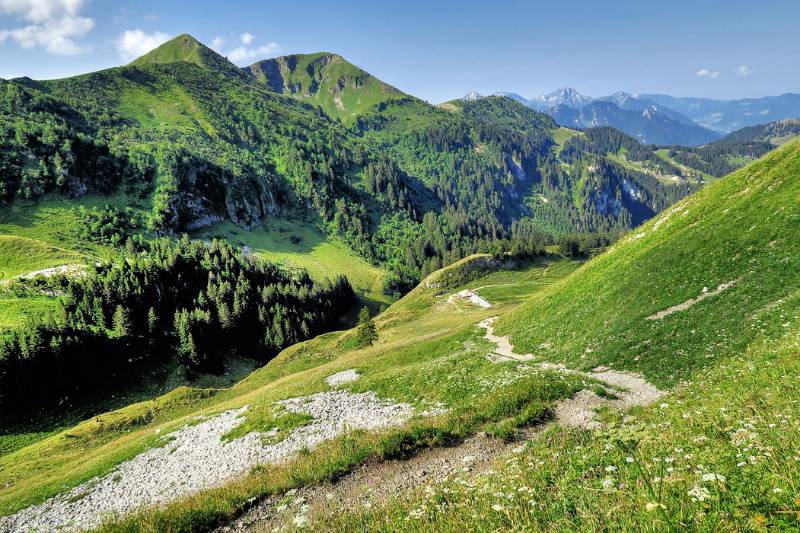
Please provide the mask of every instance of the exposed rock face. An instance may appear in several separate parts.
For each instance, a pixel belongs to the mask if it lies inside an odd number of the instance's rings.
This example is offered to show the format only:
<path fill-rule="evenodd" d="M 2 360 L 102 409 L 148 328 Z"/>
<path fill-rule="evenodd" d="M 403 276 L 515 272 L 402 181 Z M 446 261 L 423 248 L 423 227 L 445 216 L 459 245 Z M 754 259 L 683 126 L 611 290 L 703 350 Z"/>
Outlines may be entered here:
<path fill-rule="evenodd" d="M 170 170 L 176 176 L 177 190 L 169 196 L 169 212 L 164 226 L 177 231 L 199 229 L 228 219 L 245 230 L 257 226 L 265 216 L 274 215 L 280 210 L 271 188 L 271 184 L 268 178 L 249 175 L 230 176 L 217 167 L 203 162 L 183 162 Z"/>
<path fill-rule="evenodd" d="M 225 200 L 225 207 L 228 218 L 238 226 L 249 229 L 260 224 L 262 217 L 277 214 L 279 208 L 270 190 L 263 183 L 250 183 L 248 186 L 229 187 Z"/>

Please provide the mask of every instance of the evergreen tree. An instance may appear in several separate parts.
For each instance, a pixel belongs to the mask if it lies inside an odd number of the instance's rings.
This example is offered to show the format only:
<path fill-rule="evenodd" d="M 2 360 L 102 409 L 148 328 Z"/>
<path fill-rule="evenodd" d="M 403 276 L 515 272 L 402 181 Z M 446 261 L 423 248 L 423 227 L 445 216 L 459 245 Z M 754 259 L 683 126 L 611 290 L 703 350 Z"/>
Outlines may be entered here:
<path fill-rule="evenodd" d="M 129 311 L 121 305 L 117 305 L 112 320 L 112 330 L 113 336 L 120 338 L 130 335 L 131 329 L 131 324 Z"/>
<path fill-rule="evenodd" d="M 370 346 L 378 339 L 378 335 L 376 327 L 367 307 L 363 307 L 360 311 L 358 317 L 358 323 L 356 337 L 360 346 Z"/>

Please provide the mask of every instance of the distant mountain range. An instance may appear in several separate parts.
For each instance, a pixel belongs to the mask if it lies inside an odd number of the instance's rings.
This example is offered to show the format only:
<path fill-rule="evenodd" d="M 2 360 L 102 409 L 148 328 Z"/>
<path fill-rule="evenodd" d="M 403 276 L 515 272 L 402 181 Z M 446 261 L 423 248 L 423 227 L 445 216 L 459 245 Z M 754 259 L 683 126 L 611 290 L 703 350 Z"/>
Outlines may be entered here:
<path fill-rule="evenodd" d="M 582 128 L 606 126 L 613 127 L 635 137 L 641 142 L 649 144 L 698 146 L 712 142 L 724 135 L 740 128 L 788 118 L 800 117 L 800 94 L 786 94 L 781 96 L 727 101 L 698 98 L 679 98 L 656 94 L 638 95 L 622 92 L 598 98 L 587 96 L 572 88 L 566 87 L 547 94 L 528 99 L 516 93 L 506 92 L 495 92 L 492 96 L 504 96 L 550 115 L 563 126 Z M 474 91 L 466 95 L 471 101 L 483 97 Z"/>
<path fill-rule="evenodd" d="M 682 113 L 701 125 L 722 133 L 728 133 L 746 127 L 783 119 L 800 117 L 800 94 L 789 93 L 778 96 L 732 100 L 718 100 L 703 98 L 679 97 L 657 94 L 642 95 L 642 97 Z"/>

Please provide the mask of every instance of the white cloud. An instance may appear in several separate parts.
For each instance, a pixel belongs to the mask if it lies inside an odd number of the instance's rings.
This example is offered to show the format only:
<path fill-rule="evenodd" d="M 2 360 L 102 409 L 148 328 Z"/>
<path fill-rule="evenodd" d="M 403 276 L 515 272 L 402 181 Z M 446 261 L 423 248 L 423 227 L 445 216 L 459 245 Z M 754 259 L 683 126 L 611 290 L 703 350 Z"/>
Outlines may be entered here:
<path fill-rule="evenodd" d="M 138 29 L 127 30 L 120 35 L 116 42 L 117 49 L 124 60 L 131 60 L 144 54 L 164 43 L 170 38 L 169 34 L 158 31 L 147 33 Z"/>
<path fill-rule="evenodd" d="M 10 29 L 0 29 L 0 45 L 9 39 L 17 42 L 19 46 L 25 49 L 41 47 L 51 53 L 63 55 L 75 55 L 87 51 L 87 47 L 81 45 L 73 39 L 85 36 L 94 26 L 94 19 L 79 16 L 80 11 L 83 6 L 83 0 L 0 0 L 0 14 L 9 15 L 28 23 L 27 25 Z"/>
<path fill-rule="evenodd" d="M 211 44 L 210 43 L 211 48 L 218 52 L 221 52 L 223 45 L 224 47 L 225 40 L 221 37 L 217 36 L 212 39 Z"/>
<path fill-rule="evenodd" d="M 745 65 L 740 65 L 736 70 L 736 75 L 740 77 L 744 77 L 748 76 L 753 73 L 752 69 Z"/>
<path fill-rule="evenodd" d="M 240 37 L 241 42 L 245 45 L 249 45 L 250 44 L 256 39 L 254 35 L 248 32 L 244 32 Z"/>
<path fill-rule="evenodd" d="M 700 68 L 696 73 L 697 76 L 702 77 L 709 77 L 714 79 L 718 77 L 720 72 L 716 71 L 712 71 L 708 69 L 704 68 Z"/>
<path fill-rule="evenodd" d="M 231 62 L 238 63 L 256 59 L 258 60 L 267 58 L 275 55 L 280 52 L 281 48 L 279 44 L 274 42 L 270 42 L 256 47 L 239 46 L 227 52 L 223 53 Z"/>

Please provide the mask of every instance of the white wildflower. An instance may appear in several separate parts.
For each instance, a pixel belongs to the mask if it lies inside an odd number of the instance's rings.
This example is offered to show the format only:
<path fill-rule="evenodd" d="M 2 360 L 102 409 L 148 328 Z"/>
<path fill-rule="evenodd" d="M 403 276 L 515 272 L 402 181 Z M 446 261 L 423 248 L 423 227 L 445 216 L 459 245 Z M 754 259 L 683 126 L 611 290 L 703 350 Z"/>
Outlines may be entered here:
<path fill-rule="evenodd" d="M 723 475 L 714 473 L 707 473 L 702 475 L 702 481 L 706 482 L 717 481 L 721 483 L 725 483 L 726 479 Z"/>
<path fill-rule="evenodd" d="M 708 490 L 704 487 L 700 486 L 695 486 L 690 490 L 688 491 L 687 495 L 691 497 L 693 502 L 702 502 L 710 498 L 710 494 Z"/>

